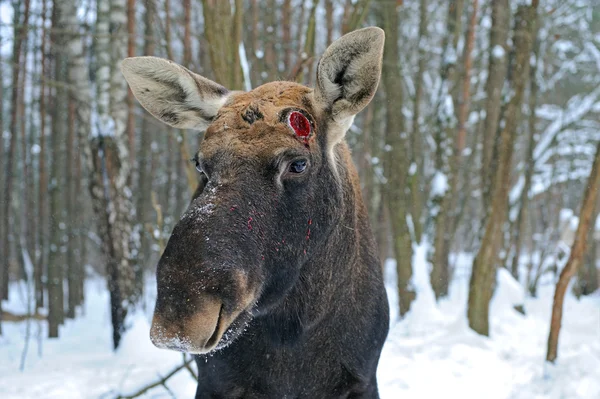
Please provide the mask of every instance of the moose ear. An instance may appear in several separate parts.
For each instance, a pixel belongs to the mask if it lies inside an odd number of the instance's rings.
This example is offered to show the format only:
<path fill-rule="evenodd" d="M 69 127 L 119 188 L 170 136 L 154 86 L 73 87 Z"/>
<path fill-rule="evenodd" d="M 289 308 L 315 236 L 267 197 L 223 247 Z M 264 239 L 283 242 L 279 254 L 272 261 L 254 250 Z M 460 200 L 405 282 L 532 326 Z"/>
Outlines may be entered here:
<path fill-rule="evenodd" d="M 317 69 L 317 77 L 314 97 L 316 105 L 326 113 L 331 114 L 330 118 L 340 127 L 333 130 L 336 137 L 331 138 L 330 143 L 335 144 L 341 140 L 352 123 L 354 116 L 370 102 L 376 91 L 380 78 L 385 35 L 382 29 L 375 27 L 369 27 L 346 34 L 329 46 L 320 60 Z"/>
<path fill-rule="evenodd" d="M 212 81 L 190 71 L 182 66 L 170 61 L 155 57 L 131 57 L 123 60 L 121 64 L 121 70 L 135 96 L 144 108 L 161 121 L 176 128 L 202 130 L 210 124 L 227 99 L 229 92 L 226 88 Z"/>

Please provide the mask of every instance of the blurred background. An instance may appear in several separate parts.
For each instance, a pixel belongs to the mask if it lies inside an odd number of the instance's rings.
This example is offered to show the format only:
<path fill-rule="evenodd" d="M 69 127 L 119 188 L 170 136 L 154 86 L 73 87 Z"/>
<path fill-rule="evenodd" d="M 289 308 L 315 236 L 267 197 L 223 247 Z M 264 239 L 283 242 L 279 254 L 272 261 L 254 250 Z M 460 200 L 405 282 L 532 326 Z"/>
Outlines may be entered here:
<path fill-rule="evenodd" d="M 582 351 L 594 354 L 577 376 L 578 382 L 594 369 L 600 370 L 600 305 L 598 300 L 600 236 L 597 160 L 600 137 L 600 4 L 594 0 L 159 0 L 0 0 L 0 330 L 0 351 L 7 355 L 6 376 L 30 364 L 44 370 L 43 346 L 91 331 L 101 332 L 98 337 L 53 348 L 57 356 L 75 345 L 98 347 L 101 353 L 120 348 L 125 331 L 136 330 L 135 314 L 149 315 L 153 308 L 155 266 L 172 229 L 189 202 L 198 178 L 191 159 L 203 134 L 172 129 L 153 119 L 133 98 L 118 67 L 123 57 L 149 54 L 170 59 L 233 90 L 249 90 L 271 80 L 292 80 L 312 86 L 319 57 L 330 43 L 343 34 L 365 26 L 379 26 L 387 32 L 381 82 L 373 102 L 357 117 L 347 136 L 354 157 L 390 291 L 394 321 L 399 321 L 399 336 L 430 332 L 440 325 L 401 324 L 409 316 L 440 321 L 451 313 L 480 336 L 494 336 L 493 294 L 504 286 L 510 307 L 533 318 L 539 309 L 538 329 L 525 323 L 515 338 L 536 330 L 536 363 L 544 363 L 554 288 L 563 270 L 567 299 L 584 304 L 569 311 L 590 322 L 575 328 L 588 334 L 568 342 L 589 345 Z M 27 398 L 27 385 L 0 380 L 0 392 Z M 600 386 L 592 384 L 589 391 L 561 391 L 566 398 L 600 397 Z M 387 398 L 404 389 L 396 372 L 391 372 Z M 385 361 L 387 367 L 412 367 L 393 356 Z M 148 333 L 140 326 L 142 341 Z M 500 326 L 518 322 L 504 320 Z M 395 353 L 403 353 L 399 342 Z"/>

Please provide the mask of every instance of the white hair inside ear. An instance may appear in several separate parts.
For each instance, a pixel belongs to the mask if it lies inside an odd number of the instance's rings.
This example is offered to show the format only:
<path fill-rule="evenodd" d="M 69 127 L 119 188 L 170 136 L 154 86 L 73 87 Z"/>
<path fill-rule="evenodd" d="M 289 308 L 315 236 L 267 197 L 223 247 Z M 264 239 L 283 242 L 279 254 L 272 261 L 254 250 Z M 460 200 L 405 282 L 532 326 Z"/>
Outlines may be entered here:
<path fill-rule="evenodd" d="M 345 35 L 331 44 L 327 49 L 319 62 L 314 97 L 316 106 L 324 116 L 328 119 L 329 127 L 327 134 L 328 147 L 331 149 L 344 138 L 347 131 L 353 122 L 354 116 L 364 108 L 371 100 L 376 92 L 380 77 L 385 36 L 382 29 L 375 27 L 371 27 L 358 30 Z"/>
<path fill-rule="evenodd" d="M 221 107 L 225 104 L 230 92 L 222 86 L 190 71 L 182 66 L 170 61 L 155 57 L 133 57 L 122 60 L 121 69 L 135 96 L 143 107 L 158 119 L 167 124 L 176 128 L 202 130 L 206 128 L 212 121 Z"/>

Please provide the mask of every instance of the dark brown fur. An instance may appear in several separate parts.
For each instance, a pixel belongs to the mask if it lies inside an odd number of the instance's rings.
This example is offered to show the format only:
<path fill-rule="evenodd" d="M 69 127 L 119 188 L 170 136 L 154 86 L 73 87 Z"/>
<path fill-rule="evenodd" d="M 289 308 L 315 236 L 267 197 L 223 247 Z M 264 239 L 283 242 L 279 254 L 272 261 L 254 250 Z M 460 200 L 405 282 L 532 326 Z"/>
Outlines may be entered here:
<path fill-rule="evenodd" d="M 291 82 L 271 82 L 246 93 L 236 92 L 225 94 L 219 85 L 155 58 L 133 61 L 123 69 L 137 97 L 153 114 L 168 123 L 178 124 L 164 118 L 163 112 L 185 113 L 188 106 L 200 107 L 205 115 L 186 114 L 188 126 L 208 126 L 196 159 L 203 172 L 194 199 L 174 230 L 157 268 L 158 294 L 151 335 L 156 346 L 196 353 L 199 372 L 197 398 L 378 398 L 376 375 L 378 359 L 388 331 L 388 305 L 380 266 L 357 175 L 343 136 L 354 114 L 367 104 L 377 87 L 379 63 L 384 33 L 373 28 L 352 33 L 330 47 L 319 67 L 317 91 Z M 188 93 L 191 81 L 198 85 L 198 97 L 163 102 L 165 79 L 189 88 L 169 89 L 174 94 Z M 292 111 L 306 116 L 312 129 L 309 137 L 297 137 L 287 120 Z M 158 83 L 143 76 L 149 65 L 162 71 Z M 296 173 L 290 164 L 300 160 L 308 166 L 303 173 Z M 159 93 L 156 97 L 137 89 L 143 86 Z"/>

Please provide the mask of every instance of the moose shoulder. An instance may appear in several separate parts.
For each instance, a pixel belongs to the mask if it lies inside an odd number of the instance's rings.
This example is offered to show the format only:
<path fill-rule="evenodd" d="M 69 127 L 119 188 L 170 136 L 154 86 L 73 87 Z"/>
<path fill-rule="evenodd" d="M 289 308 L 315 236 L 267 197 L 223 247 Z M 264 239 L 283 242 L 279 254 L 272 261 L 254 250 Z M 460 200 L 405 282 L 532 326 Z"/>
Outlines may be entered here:
<path fill-rule="evenodd" d="M 190 205 L 174 229 L 157 269 L 158 294 L 151 332 L 152 342 L 157 346 L 196 354 L 199 372 L 196 398 L 378 398 L 376 368 L 388 328 L 388 307 L 381 269 L 354 167 L 344 137 L 356 114 L 372 100 L 380 78 L 384 33 L 380 28 L 366 28 L 345 35 L 328 48 L 318 64 L 315 89 L 290 82 L 271 82 L 248 92 L 231 91 L 170 61 L 152 57 L 127 58 L 121 63 L 123 72 L 136 98 L 153 116 L 173 127 L 207 131 L 195 159 L 201 174 L 200 185 Z"/>

